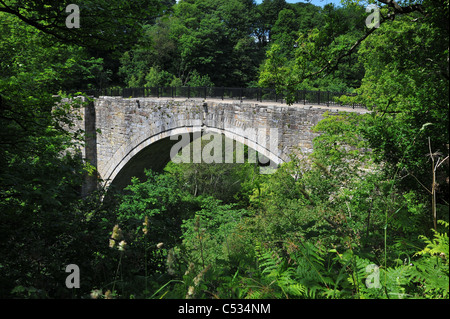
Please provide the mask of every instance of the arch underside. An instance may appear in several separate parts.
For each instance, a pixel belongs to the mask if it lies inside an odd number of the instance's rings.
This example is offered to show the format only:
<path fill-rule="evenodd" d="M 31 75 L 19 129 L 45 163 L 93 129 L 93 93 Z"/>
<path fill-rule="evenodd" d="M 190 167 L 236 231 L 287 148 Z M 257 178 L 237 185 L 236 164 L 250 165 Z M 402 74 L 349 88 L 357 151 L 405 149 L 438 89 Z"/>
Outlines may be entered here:
<path fill-rule="evenodd" d="M 171 150 L 175 145 L 181 141 L 188 141 L 188 143 L 183 143 L 183 147 L 196 138 L 202 135 L 209 134 L 220 134 L 230 139 L 247 146 L 265 157 L 270 161 L 267 165 L 271 167 L 275 167 L 285 161 L 282 158 L 277 146 L 275 150 L 273 146 L 263 145 L 269 143 L 257 143 L 258 137 L 253 136 L 251 137 L 242 135 L 242 130 L 235 132 L 219 128 L 204 127 L 182 127 L 171 129 L 146 137 L 139 137 L 129 145 L 127 149 L 123 148 L 118 150 L 103 173 L 99 172 L 104 181 L 104 186 L 107 188 L 112 186 L 117 189 L 122 189 L 130 184 L 132 176 L 136 176 L 141 180 L 145 180 L 145 169 L 150 169 L 158 172 L 162 171 L 167 164 L 171 159 Z M 179 136 L 183 136 L 180 140 Z"/>

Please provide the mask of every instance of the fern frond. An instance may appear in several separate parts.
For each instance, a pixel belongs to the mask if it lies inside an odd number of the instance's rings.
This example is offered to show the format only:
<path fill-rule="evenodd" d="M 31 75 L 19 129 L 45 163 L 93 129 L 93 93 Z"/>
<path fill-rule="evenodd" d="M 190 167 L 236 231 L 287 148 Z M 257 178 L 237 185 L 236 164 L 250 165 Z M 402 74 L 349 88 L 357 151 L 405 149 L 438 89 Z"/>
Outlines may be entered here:
<path fill-rule="evenodd" d="M 425 297 L 433 298 L 438 297 L 449 298 L 449 271 L 448 264 L 445 264 L 438 256 L 432 256 L 434 257 L 422 258 L 416 262 L 410 273 L 411 280 L 419 284 L 423 290 Z"/>
<path fill-rule="evenodd" d="M 423 240 L 427 244 L 424 249 L 416 253 L 415 255 L 424 255 L 429 254 L 433 256 L 437 255 L 442 257 L 448 261 L 449 249 L 449 238 L 448 233 L 440 233 L 433 229 L 432 230 L 434 234 L 434 238 L 430 239 L 422 235 L 418 237 Z M 448 229 L 450 223 L 440 220 L 439 219 L 438 223 L 444 225 L 444 227 Z"/>

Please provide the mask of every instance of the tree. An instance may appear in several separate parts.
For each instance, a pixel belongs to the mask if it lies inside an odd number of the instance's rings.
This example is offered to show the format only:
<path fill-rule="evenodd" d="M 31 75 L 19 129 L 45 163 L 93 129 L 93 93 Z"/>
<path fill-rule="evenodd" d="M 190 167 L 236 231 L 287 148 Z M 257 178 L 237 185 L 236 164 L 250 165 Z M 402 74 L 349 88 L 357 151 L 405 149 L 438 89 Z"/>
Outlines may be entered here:
<path fill-rule="evenodd" d="M 275 44 L 268 52 L 268 58 L 262 69 L 260 82 L 264 85 L 276 85 L 279 91 L 285 93 L 292 101 L 294 90 L 306 82 L 322 76 L 340 68 L 344 61 L 357 52 L 359 61 L 364 66 L 365 72 L 357 97 L 342 99 L 343 103 L 359 102 L 367 105 L 373 112 L 373 120 L 367 128 L 367 137 L 380 156 L 380 160 L 389 164 L 392 174 L 396 171 L 403 170 L 401 183 L 408 188 L 413 187 L 427 192 L 427 188 L 420 185 L 431 185 L 428 160 L 425 154 L 430 154 L 427 136 L 432 140 L 432 155 L 436 150 L 443 161 L 448 152 L 448 88 L 449 84 L 448 65 L 448 2 L 429 1 L 400 4 L 394 1 L 383 1 L 377 3 L 386 5 L 381 7 L 381 27 L 369 29 L 355 39 L 351 29 L 344 30 L 350 34 L 336 32 L 341 26 L 332 18 L 328 27 L 301 35 L 295 53 L 295 60 L 283 59 L 278 52 L 282 49 Z M 447 185 L 444 173 L 440 185 Z M 448 186 L 442 186 L 443 195 L 448 192 Z"/>
<path fill-rule="evenodd" d="M 294 4 L 290 4 L 289 8 L 294 11 L 298 19 L 299 23 L 299 27 L 298 31 L 305 32 L 314 28 L 316 28 L 324 24 L 323 20 L 322 11 L 323 9 L 310 3 L 305 3 L 299 2 Z"/>
<path fill-rule="evenodd" d="M 69 132 L 68 128 L 73 127 L 74 114 L 70 112 L 81 105 L 57 104 L 61 101 L 53 96 L 61 89 L 71 89 L 75 86 L 101 85 L 107 80 L 108 72 L 104 70 L 102 59 L 92 57 L 88 50 L 73 43 L 78 43 L 86 47 L 99 49 L 107 40 L 101 36 L 93 36 L 88 32 L 103 32 L 107 37 L 119 33 L 112 18 L 117 12 L 110 15 L 97 12 L 99 16 L 94 18 L 86 15 L 86 25 L 98 26 L 95 30 L 66 28 L 63 2 L 54 3 L 25 1 L 0 1 L 1 24 L 0 47 L 0 145 L 0 209 L 2 217 L 0 250 L 3 257 L 0 269 L 2 279 L 0 295 L 5 296 L 52 297 L 67 296 L 61 269 L 75 260 L 79 260 L 83 271 L 91 265 L 84 253 L 97 250 L 95 236 L 89 235 L 90 221 L 98 217 L 88 208 L 90 201 L 81 201 L 81 188 L 85 174 L 92 174 L 93 169 L 84 162 L 77 150 L 84 142 L 84 131 Z M 82 9 L 87 11 L 89 2 L 83 2 Z M 91 10 L 102 10 L 100 5 Z M 87 281 L 96 275 L 85 277 Z"/>
<path fill-rule="evenodd" d="M 377 245 L 383 252 L 384 267 L 395 262 L 395 254 L 412 254 L 411 245 L 418 245 L 417 234 L 427 234 L 432 227 L 437 229 L 439 219 L 448 219 L 448 145 L 449 76 L 448 71 L 448 1 L 420 1 L 400 2 L 385 0 L 376 3 L 381 6 L 381 28 L 365 29 L 361 34 L 351 27 L 342 29 L 333 16 L 329 16 L 327 27 L 300 34 L 294 60 L 290 60 L 280 54 L 280 45 L 273 45 L 268 52 L 260 80 L 264 84 L 272 84 L 289 97 L 289 93 L 306 83 L 340 70 L 341 66 L 351 57 L 356 57 L 365 70 L 360 84 L 355 90 L 359 95 L 341 98 L 342 103 L 364 103 L 372 113 L 356 119 L 351 127 L 345 127 L 346 120 L 338 117 L 320 122 L 317 129 L 332 133 L 322 135 L 315 140 L 315 156 L 322 154 L 323 172 L 328 172 L 326 182 L 313 183 L 319 187 L 316 192 L 331 190 L 334 204 L 325 211 L 335 211 L 337 219 L 330 219 L 330 227 L 352 233 L 354 239 L 363 238 L 364 220 L 373 222 L 376 215 L 377 230 L 373 229 L 372 248 Z M 350 156 L 358 149 L 340 149 L 347 134 L 358 136 L 370 151 L 373 162 L 363 180 L 359 180 L 358 174 L 345 165 L 352 163 Z M 399 286 L 407 285 L 408 279 L 400 279 L 398 285 L 391 282 L 394 276 L 408 267 L 399 267 L 386 271 L 385 294 L 402 292 Z M 346 182 L 337 193 L 334 187 L 342 176 Z M 352 130 L 353 125 L 358 127 L 357 135 Z M 435 283 L 439 288 L 446 287 L 441 283 Z M 352 239 L 348 244 L 356 244 Z"/>
<path fill-rule="evenodd" d="M 172 247 L 180 241 L 182 221 L 190 217 L 195 209 L 199 207 L 193 198 L 179 189 L 182 189 L 179 181 L 173 175 L 167 174 L 157 174 L 151 171 L 146 171 L 147 180 L 143 182 L 139 181 L 137 178 L 133 178 L 131 185 L 126 188 L 126 193 L 121 197 L 117 215 L 117 222 L 122 229 L 133 238 L 142 234 L 144 227 L 147 227 L 149 240 L 156 246 L 157 243 L 162 242 L 168 247 Z M 142 245 L 138 239 L 134 245 Z M 142 225 L 146 221 L 147 225 Z"/>
<path fill-rule="evenodd" d="M 285 32 L 282 37 L 275 35 L 275 40 L 266 53 L 266 59 L 261 67 L 259 83 L 263 86 L 275 86 L 280 94 L 284 94 L 289 102 L 292 102 L 295 95 L 295 91 L 301 89 L 316 89 L 334 91 L 351 91 L 359 85 L 364 71 L 354 55 L 342 57 L 339 64 L 325 72 L 324 64 L 326 65 L 338 54 L 346 51 L 349 45 L 353 43 L 361 36 L 363 23 L 358 17 L 358 13 L 362 16 L 362 9 L 350 8 L 346 9 L 336 8 L 332 5 L 327 5 L 322 9 L 321 24 L 309 29 L 301 29 L 296 33 L 292 32 L 290 37 Z M 281 19 L 288 11 L 280 15 Z M 293 16 L 291 11 L 288 15 Z M 278 23 L 283 23 L 280 19 Z M 357 27 L 360 23 L 361 27 Z"/>
<path fill-rule="evenodd" d="M 197 74 L 208 83 L 218 86 L 244 86 L 255 80 L 260 57 L 256 45 L 251 36 L 252 30 L 252 15 L 253 5 L 248 1 L 241 0 L 225 1 L 199 0 L 178 2 L 173 8 L 173 13 L 157 19 L 155 24 L 145 26 L 146 32 L 137 45 L 125 53 L 121 59 L 122 65 L 120 71 L 125 77 L 125 82 L 130 84 L 130 78 L 143 79 L 152 67 L 157 67 L 160 71 L 168 72 L 173 75 L 177 82 L 187 86 Z M 142 83 L 137 80 L 132 83 Z"/>
<path fill-rule="evenodd" d="M 125 47 L 134 41 L 141 31 L 141 25 L 155 19 L 167 5 L 174 1 L 158 1 L 154 0 L 140 1 L 129 1 L 125 3 L 121 1 L 96 1 L 88 0 L 76 2 L 80 12 L 80 28 L 68 28 L 65 21 L 70 13 L 66 13 L 67 1 L 30 1 L 26 0 L 14 1 L 0 1 L 0 12 L 4 12 L 15 16 L 25 23 L 45 33 L 53 36 L 58 42 L 73 43 L 103 50 L 116 47 Z"/>
<path fill-rule="evenodd" d="M 80 228 L 82 216 L 73 208 L 79 199 L 83 179 L 88 170 L 75 150 L 81 143 L 81 135 L 70 134 L 64 129 L 72 122 L 66 105 L 52 111 L 56 101 L 51 95 L 34 90 L 30 91 L 33 78 L 28 78 L 24 84 L 0 81 L 0 210 L 2 218 L 0 251 L 3 256 L 0 269 L 2 280 L 0 295 L 4 297 L 9 296 L 12 290 L 17 287 L 27 288 L 32 295 L 42 297 L 59 294 L 60 269 L 73 255 L 73 251 L 83 251 L 79 241 L 85 234 Z M 67 247 L 78 248 L 74 250 Z"/>
<path fill-rule="evenodd" d="M 446 167 L 449 163 L 444 161 L 448 153 L 448 134 L 449 130 L 448 117 L 449 98 L 447 93 L 449 88 L 448 71 L 448 47 L 444 44 L 448 39 L 448 30 L 443 29 L 444 25 L 435 23 L 431 14 L 412 23 L 406 18 L 398 18 L 392 22 L 383 26 L 379 31 L 364 42 L 360 49 L 360 58 L 364 63 L 366 74 L 358 91 L 358 100 L 363 101 L 374 110 L 373 120 L 366 136 L 376 151 L 380 159 L 388 164 L 386 168 L 393 173 L 398 172 L 399 183 L 406 189 L 415 189 L 427 197 L 437 185 L 432 180 L 433 174 L 439 176 L 437 184 L 441 185 L 437 190 L 439 203 L 445 204 L 448 191 Z M 444 160 L 443 165 L 430 169 L 431 156 L 436 160 Z M 445 214 L 445 209 L 440 214 Z"/>
<path fill-rule="evenodd" d="M 295 46 L 295 42 L 298 37 L 299 24 L 296 18 L 294 11 L 290 9 L 283 9 L 279 14 L 277 20 L 274 25 L 272 29 L 272 39 L 274 42 L 282 44 L 288 54 L 293 51 L 293 49 Z"/>
<path fill-rule="evenodd" d="M 287 7 L 286 0 L 264 0 L 261 4 L 257 6 L 257 21 L 256 34 L 259 41 L 263 46 L 268 43 L 272 40 L 272 29 L 276 22 L 278 18 L 279 12 Z"/>

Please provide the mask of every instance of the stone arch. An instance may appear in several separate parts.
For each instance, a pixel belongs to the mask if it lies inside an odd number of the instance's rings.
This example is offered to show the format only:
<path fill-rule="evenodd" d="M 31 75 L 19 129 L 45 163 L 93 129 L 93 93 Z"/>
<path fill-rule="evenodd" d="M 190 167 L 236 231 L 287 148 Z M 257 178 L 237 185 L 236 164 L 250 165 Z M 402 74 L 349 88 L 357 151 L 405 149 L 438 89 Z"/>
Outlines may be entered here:
<path fill-rule="evenodd" d="M 151 168 L 154 170 L 161 170 L 170 160 L 170 150 L 180 140 L 171 139 L 172 136 L 178 136 L 188 134 L 192 142 L 194 133 L 206 133 L 221 134 L 228 138 L 243 144 L 254 150 L 269 159 L 272 165 L 278 165 L 288 160 L 281 153 L 277 144 L 266 141 L 270 135 L 264 136 L 256 134 L 246 134 L 255 132 L 250 129 L 245 129 L 237 127 L 218 128 L 204 126 L 183 126 L 167 129 L 159 133 L 144 132 L 138 136 L 129 143 L 123 145 L 117 150 L 104 170 L 100 175 L 103 180 L 105 189 L 113 184 L 119 189 L 125 187 L 132 176 L 143 176 L 144 168 Z M 143 166 L 143 161 L 148 162 Z"/>

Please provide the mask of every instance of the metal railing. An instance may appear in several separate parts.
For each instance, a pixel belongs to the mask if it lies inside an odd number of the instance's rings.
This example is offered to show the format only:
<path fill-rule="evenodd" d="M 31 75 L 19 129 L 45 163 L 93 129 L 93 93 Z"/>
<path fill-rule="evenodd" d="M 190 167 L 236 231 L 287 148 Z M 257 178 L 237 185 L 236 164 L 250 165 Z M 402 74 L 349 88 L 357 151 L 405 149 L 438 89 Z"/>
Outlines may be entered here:
<path fill-rule="evenodd" d="M 124 98 L 143 98 L 147 97 L 168 98 L 185 98 L 222 99 L 220 100 L 230 99 L 244 101 L 251 101 L 285 103 L 285 96 L 276 92 L 276 90 L 271 88 L 243 88 L 221 87 L 196 87 L 184 86 L 182 87 L 150 87 L 128 88 L 111 88 L 87 90 L 71 91 L 70 93 L 80 92 L 94 97 L 105 96 L 120 96 Z M 355 108 L 355 107 L 366 108 L 361 104 L 344 105 L 337 99 L 342 96 L 357 96 L 353 93 L 336 92 L 328 91 L 296 90 L 294 104 L 313 104 L 331 106 L 339 106 Z"/>

